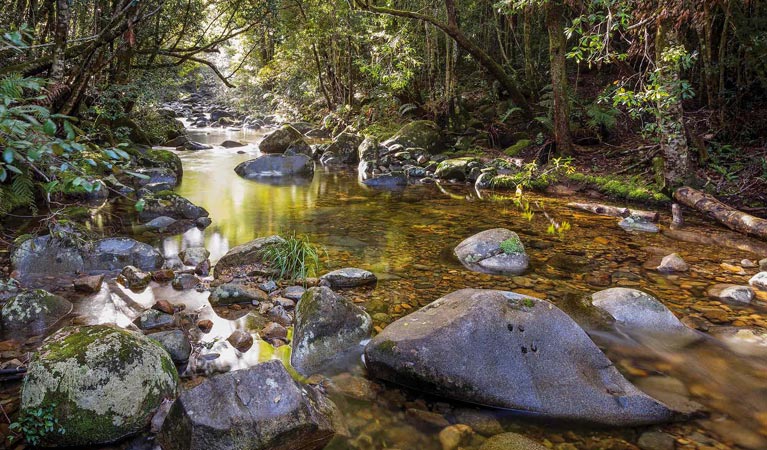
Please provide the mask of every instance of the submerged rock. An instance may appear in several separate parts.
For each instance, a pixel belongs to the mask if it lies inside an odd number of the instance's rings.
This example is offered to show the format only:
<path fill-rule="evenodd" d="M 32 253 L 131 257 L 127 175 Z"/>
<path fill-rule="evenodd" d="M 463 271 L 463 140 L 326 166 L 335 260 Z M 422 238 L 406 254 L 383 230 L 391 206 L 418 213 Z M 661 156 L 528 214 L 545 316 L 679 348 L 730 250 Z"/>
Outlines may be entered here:
<path fill-rule="evenodd" d="M 407 186 L 408 182 L 407 178 L 404 173 L 389 173 L 378 175 L 368 179 L 364 179 L 363 184 L 369 187 L 385 189 L 395 189 Z"/>
<path fill-rule="evenodd" d="M 528 268 L 529 260 L 522 243 L 517 234 L 512 231 L 501 228 L 497 228 L 481 232 L 464 240 L 455 248 L 454 253 L 462 264 L 467 268 L 477 272 L 500 275 L 517 275 L 522 273 Z"/>
<path fill-rule="evenodd" d="M 749 284 L 753 287 L 757 289 L 763 290 L 767 290 L 767 271 L 761 272 L 752 277 L 749 281 Z"/>
<path fill-rule="evenodd" d="M 505 291 L 464 289 L 445 296 L 412 314 L 394 322 L 374 338 L 365 348 L 365 361 L 370 375 L 421 391 L 462 401 L 493 407 L 515 409 L 552 418 L 575 420 L 614 426 L 632 426 L 669 421 L 675 414 L 664 405 L 644 394 L 626 380 L 579 326 L 567 315 L 549 302 Z"/>
<path fill-rule="evenodd" d="M 303 154 L 285 155 L 272 154 L 268 155 L 263 155 L 257 158 L 241 163 L 234 169 L 237 174 L 243 178 L 252 179 L 271 177 L 295 176 L 310 177 L 314 171 L 314 163 L 311 158 Z"/>
<path fill-rule="evenodd" d="M 731 284 L 722 283 L 720 284 L 716 284 L 708 288 L 707 293 L 710 297 L 731 302 L 748 304 L 754 299 L 754 292 L 751 287 Z"/>
<path fill-rule="evenodd" d="M 483 443 L 479 450 L 548 450 L 547 447 L 520 434 L 508 432 L 510 433 L 504 433 L 493 436 Z"/>
<path fill-rule="evenodd" d="M 320 450 L 338 433 L 346 433 L 340 413 L 334 404 L 313 387 L 298 385 L 279 361 L 271 360 L 246 370 L 239 370 L 207 379 L 197 386 L 182 393 L 172 406 L 159 435 L 159 440 L 164 450 L 261 450 L 282 449 Z"/>
<path fill-rule="evenodd" d="M 306 291 L 297 305 L 295 321 L 291 365 L 300 373 L 306 376 L 319 372 L 333 362 L 348 356 L 364 340 L 370 337 L 373 322 L 367 313 L 347 299 L 336 294 L 328 287 L 315 287 Z"/>
<path fill-rule="evenodd" d="M 656 269 L 660 272 L 666 273 L 681 272 L 685 272 L 689 270 L 689 266 L 678 254 L 674 253 L 663 257 L 663 258 L 660 264 Z"/>
<path fill-rule="evenodd" d="M 22 388 L 21 401 L 21 414 L 28 414 L 37 409 L 56 405 L 52 410 L 53 419 L 57 420 L 64 433 L 47 433 L 41 438 L 45 446 L 80 446 L 109 443 L 140 431 L 146 427 L 155 411 L 165 398 L 175 398 L 178 382 L 178 375 L 170 357 L 160 345 L 140 334 L 113 327 L 100 325 L 91 327 L 67 327 L 48 338 L 32 360 Z"/>
<path fill-rule="evenodd" d="M 377 279 L 373 273 L 359 268 L 343 268 L 327 273 L 319 279 L 328 283 L 333 288 L 346 288 L 357 287 L 376 283 Z"/>
<path fill-rule="evenodd" d="M 304 135 L 290 125 L 283 125 L 283 126 L 266 136 L 259 145 L 260 151 L 265 154 L 279 154 L 283 153 L 293 144 L 298 141 L 304 141 Z"/>
<path fill-rule="evenodd" d="M 404 148 L 421 148 L 430 153 L 435 154 L 440 152 L 444 149 L 443 137 L 439 128 L 433 121 L 414 121 L 404 126 L 390 139 L 384 142 L 383 145 L 390 148 L 396 145 L 400 145 Z"/>
<path fill-rule="evenodd" d="M 625 218 L 619 222 L 619 226 L 625 230 L 628 231 L 644 232 L 655 233 L 659 232 L 658 226 L 643 217 L 639 216 L 630 216 Z"/>
<path fill-rule="evenodd" d="M 594 293 L 591 297 L 591 304 L 595 307 L 606 312 L 617 322 L 628 327 L 664 333 L 684 331 L 688 330 L 670 310 L 653 296 L 639 290 L 626 288 L 612 288 Z"/>
<path fill-rule="evenodd" d="M 72 303 L 61 297 L 52 294 L 44 290 L 33 290 L 18 294 L 5 303 L 0 311 L 2 318 L 2 327 L 5 332 L 23 332 L 27 334 L 38 334 L 53 326 L 72 311 L 73 307 Z"/>

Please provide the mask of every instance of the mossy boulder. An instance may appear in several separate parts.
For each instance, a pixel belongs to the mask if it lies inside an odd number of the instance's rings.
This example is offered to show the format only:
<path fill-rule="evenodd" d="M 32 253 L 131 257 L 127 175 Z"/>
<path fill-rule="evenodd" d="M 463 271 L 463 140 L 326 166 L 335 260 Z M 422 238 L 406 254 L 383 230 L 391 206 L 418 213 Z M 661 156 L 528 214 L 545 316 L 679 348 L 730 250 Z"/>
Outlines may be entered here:
<path fill-rule="evenodd" d="M 515 232 L 501 228 L 497 228 L 481 232 L 462 241 L 454 250 L 455 255 L 464 266 L 473 271 L 484 273 L 500 275 L 517 275 L 523 273 L 529 265 L 529 260 L 519 236 Z"/>
<path fill-rule="evenodd" d="M 361 353 L 360 342 L 370 337 L 372 321 L 369 315 L 358 306 L 326 287 L 314 287 L 304 293 L 297 305 L 291 364 L 299 373 L 308 376 L 326 369 L 335 362 L 347 361 Z"/>
<path fill-rule="evenodd" d="M 34 290 L 21 293 L 12 298 L 1 309 L 2 321 L 2 327 L 5 332 L 14 331 L 22 331 L 30 334 L 41 333 L 55 324 L 72 311 L 73 307 L 72 303 L 61 297 L 52 294 L 44 290 Z"/>
<path fill-rule="evenodd" d="M 304 139 L 304 135 L 290 125 L 284 125 L 265 137 L 259 145 L 259 148 L 262 153 L 269 154 L 280 154 L 285 152 L 290 146 L 305 140 Z"/>
<path fill-rule="evenodd" d="M 208 211 L 201 207 L 194 204 L 189 200 L 170 191 L 163 191 L 143 196 L 144 204 L 143 210 L 139 214 L 139 218 L 142 222 L 146 222 L 161 216 L 170 217 L 176 219 L 182 219 L 195 220 L 201 217 L 206 217 L 209 215 Z"/>
<path fill-rule="evenodd" d="M 344 164 L 357 164 L 359 161 L 358 149 L 364 140 L 365 139 L 361 136 L 346 132 L 343 132 L 333 139 L 335 140 L 327 147 L 326 152 L 329 152 L 333 154 Z"/>
<path fill-rule="evenodd" d="M 172 170 L 180 182 L 183 175 L 183 167 L 180 157 L 175 153 L 169 150 L 142 148 L 130 148 L 125 151 L 136 159 L 136 164 L 142 167 L 153 168 L 164 168 Z"/>
<path fill-rule="evenodd" d="M 444 140 L 440 129 L 433 121 L 415 121 L 406 125 L 399 130 L 396 135 L 383 143 L 383 145 L 390 148 L 395 145 L 400 145 L 404 148 L 422 148 L 432 154 L 440 153 L 444 148 Z"/>
<path fill-rule="evenodd" d="M 113 442 L 142 430 L 164 399 L 176 397 L 179 379 L 176 369 L 168 353 L 156 342 L 140 334 L 105 325 L 89 327 L 67 327 L 47 338 L 30 363 L 21 393 L 21 415 L 27 414 L 36 409 L 54 406 L 53 415 L 63 429 L 63 433 L 50 433 L 42 437 L 45 446 L 83 446 Z"/>
<path fill-rule="evenodd" d="M 480 167 L 480 163 L 477 158 L 469 157 L 458 158 L 448 159 L 440 162 L 435 171 L 435 177 L 445 179 L 466 180 L 471 170 L 476 167 Z"/>

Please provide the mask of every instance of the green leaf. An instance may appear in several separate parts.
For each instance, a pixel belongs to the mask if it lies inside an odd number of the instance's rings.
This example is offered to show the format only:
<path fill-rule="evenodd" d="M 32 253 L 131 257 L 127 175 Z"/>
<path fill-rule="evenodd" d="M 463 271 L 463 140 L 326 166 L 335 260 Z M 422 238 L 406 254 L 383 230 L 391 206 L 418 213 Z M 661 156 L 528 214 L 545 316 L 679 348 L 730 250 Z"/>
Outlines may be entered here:
<path fill-rule="evenodd" d="M 143 199 L 141 199 L 137 201 L 134 206 L 136 211 L 138 212 L 142 212 L 144 210 L 145 204 L 145 200 Z"/>
<path fill-rule="evenodd" d="M 56 132 L 56 124 L 50 119 L 46 121 L 46 122 L 43 129 L 46 134 L 50 136 L 55 136 Z"/>
<path fill-rule="evenodd" d="M 6 148 L 3 152 L 3 160 L 7 163 L 9 164 L 13 162 L 14 158 L 14 153 L 12 149 L 8 148 Z"/>

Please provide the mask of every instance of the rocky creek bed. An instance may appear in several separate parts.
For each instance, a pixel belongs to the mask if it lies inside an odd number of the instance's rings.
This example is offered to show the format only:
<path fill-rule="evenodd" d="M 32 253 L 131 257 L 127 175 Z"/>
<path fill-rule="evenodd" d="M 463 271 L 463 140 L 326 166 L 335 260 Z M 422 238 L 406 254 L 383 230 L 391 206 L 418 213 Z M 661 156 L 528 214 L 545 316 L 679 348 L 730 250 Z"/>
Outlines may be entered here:
<path fill-rule="evenodd" d="M 234 167 L 258 157 L 262 132 L 202 128 L 189 134 L 193 141 L 213 148 L 194 152 L 178 149 L 185 172 L 174 192 L 192 202 L 184 204 L 160 189 L 156 214 L 151 206 L 137 224 L 125 224 L 123 231 L 140 241 L 113 242 L 66 252 L 55 272 L 72 271 L 71 278 L 44 271 L 24 279 L 24 287 L 46 288 L 58 297 L 40 297 L 42 323 L 23 316 L 12 320 L 37 324 L 19 331 L 7 325 L 0 346 L 3 370 L 25 365 L 41 386 L 49 386 L 39 363 L 26 364 L 48 335 L 66 325 L 75 325 L 46 340 L 41 354 L 51 354 L 51 374 L 71 370 L 54 357 L 70 358 L 70 338 L 84 332 L 85 342 L 109 339 L 113 348 L 145 349 L 114 367 L 110 389 L 129 389 L 142 400 L 130 416 L 143 426 L 121 418 L 113 438 L 134 435 L 107 448 L 220 448 L 318 448 L 341 449 L 408 448 L 431 449 L 657 449 L 764 448 L 767 444 L 767 353 L 765 293 L 757 276 L 767 245 L 735 236 L 690 217 L 684 230 L 669 230 L 670 217 L 661 213 L 659 234 L 622 229 L 619 221 L 566 207 L 571 198 L 528 196 L 534 215 L 524 214 L 511 195 L 474 189 L 482 173 L 495 173 L 463 160 L 453 182 L 421 183 L 380 182 L 378 190 L 361 181 L 344 142 L 330 144 L 330 153 L 308 172 L 275 175 L 273 162 L 263 176 L 237 177 Z M 293 229 L 327 249 L 326 272 L 355 266 L 370 272 L 342 271 L 304 286 L 268 282 L 249 252 L 255 240 Z M 370 179 L 417 171 L 419 156 L 403 147 L 369 171 Z M 21 406 L 39 405 L 40 396 L 21 395 L 19 381 L 4 382 L 2 409 L 12 417 Z M 111 271 L 102 279 L 74 275 L 106 264 Z M 155 368 L 139 390 L 135 371 L 148 364 Z M 476 271 L 486 260 L 485 267 L 514 263 L 499 275 Z M 94 441 L 60 440 L 56 444 L 90 445 L 105 438 L 83 430 Z M 93 227 L 100 219 L 120 210 L 107 204 L 94 213 Z M 550 220 L 572 224 L 564 234 L 549 233 Z M 160 406 L 163 413 L 150 425 L 145 405 Z M 500 228 L 480 246 L 464 240 Z M 98 365 L 103 352 L 94 346 L 85 364 Z M 158 212 L 168 198 L 177 218 Z M 210 267 L 223 260 L 228 268 L 210 276 Z M 365 351 L 368 371 L 361 362 L 362 345 L 376 335 Z M 135 334 L 108 327 L 92 328 L 103 323 L 134 330 Z M 113 408 L 124 408 L 126 399 L 113 399 Z M 282 419 L 260 420 L 278 410 Z M 246 144 L 240 147 L 219 145 L 228 140 Z M 174 221 L 148 226 L 162 216 Z M 185 224 L 177 230 L 166 229 L 179 220 Z M 502 248 L 513 233 L 518 239 Z"/>

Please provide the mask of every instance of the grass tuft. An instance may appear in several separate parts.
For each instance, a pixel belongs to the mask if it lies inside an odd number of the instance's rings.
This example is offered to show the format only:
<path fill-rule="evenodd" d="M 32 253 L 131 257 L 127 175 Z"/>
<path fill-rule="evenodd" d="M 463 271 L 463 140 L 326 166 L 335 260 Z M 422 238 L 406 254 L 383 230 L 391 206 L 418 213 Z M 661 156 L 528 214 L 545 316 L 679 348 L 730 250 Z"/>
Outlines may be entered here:
<path fill-rule="evenodd" d="M 308 277 L 315 276 L 320 272 L 321 266 L 319 255 L 321 251 L 318 247 L 311 243 L 307 236 L 298 236 L 294 233 L 283 236 L 284 242 L 277 243 L 268 246 L 263 249 L 260 256 L 276 270 L 279 278 L 284 279 L 304 280 Z"/>

